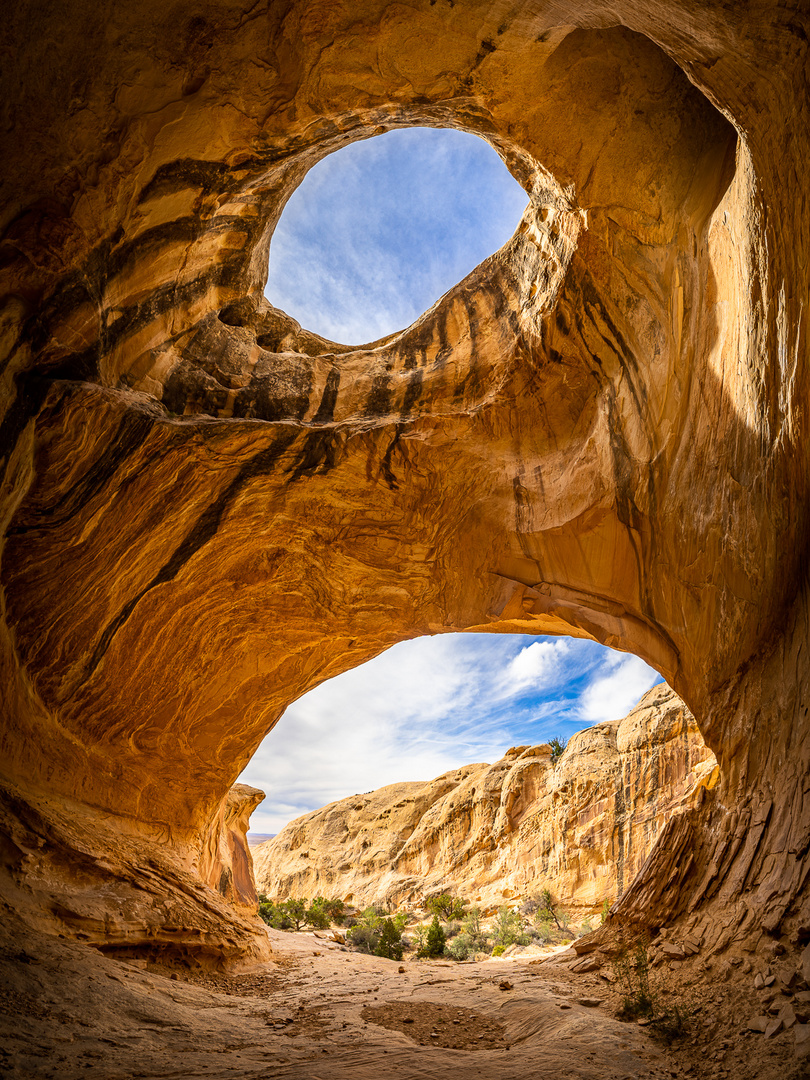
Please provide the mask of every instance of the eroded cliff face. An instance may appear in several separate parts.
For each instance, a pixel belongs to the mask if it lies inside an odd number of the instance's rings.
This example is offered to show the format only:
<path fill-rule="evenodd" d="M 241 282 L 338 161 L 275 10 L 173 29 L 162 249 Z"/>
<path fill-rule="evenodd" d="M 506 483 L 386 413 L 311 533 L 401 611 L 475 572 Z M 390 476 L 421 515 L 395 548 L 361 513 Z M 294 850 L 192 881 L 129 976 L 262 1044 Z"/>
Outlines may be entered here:
<path fill-rule="evenodd" d="M 73 934 L 99 915 L 72 868 L 117 885 L 120 935 L 176 942 L 176 947 L 264 948 L 256 934 L 202 884 L 200 861 L 231 784 L 287 704 L 309 688 L 406 637 L 455 629 L 577 634 L 636 652 L 654 664 L 694 711 L 724 779 L 711 798 L 668 828 L 619 911 L 640 924 L 704 920 L 713 947 L 763 932 L 796 941 L 810 928 L 810 734 L 807 650 L 808 446 L 807 428 L 808 153 L 806 12 L 798 1 L 745 8 L 717 2 L 619 0 L 609 11 L 585 1 L 476 3 L 290 0 L 260 8 L 232 0 L 190 15 L 186 6 L 146 1 L 85 13 L 66 5 L 20 5 L 6 17 L 4 200 L 0 217 L 1 511 L 0 644 L 3 803 L 8 835 L 2 891 L 30 922 Z M 312 163 L 354 139 L 412 124 L 460 127 L 489 139 L 527 192 L 527 209 L 513 239 L 401 333 L 362 348 L 317 339 L 262 297 L 268 246 L 285 201 Z"/>
<path fill-rule="evenodd" d="M 445 890 L 487 907 L 548 888 L 563 905 L 590 909 L 617 900 L 644 862 L 666 821 L 691 806 L 717 783 L 719 770 L 688 709 L 664 683 L 650 691 L 625 719 L 593 726 L 575 735 L 555 766 L 549 745 L 513 748 L 497 763 L 470 765 L 445 774 L 428 783 L 401 783 L 339 801 L 297 819 L 255 850 L 257 887 L 272 897 L 325 895 L 363 907 L 376 902 L 410 903 Z"/>
<path fill-rule="evenodd" d="M 214 821 L 201 855 L 199 871 L 204 882 L 215 889 L 233 905 L 247 914 L 256 914 L 258 909 L 258 898 L 255 884 L 253 858 L 247 838 L 250 816 L 265 796 L 264 791 L 242 784 L 236 784 L 231 788 Z"/>

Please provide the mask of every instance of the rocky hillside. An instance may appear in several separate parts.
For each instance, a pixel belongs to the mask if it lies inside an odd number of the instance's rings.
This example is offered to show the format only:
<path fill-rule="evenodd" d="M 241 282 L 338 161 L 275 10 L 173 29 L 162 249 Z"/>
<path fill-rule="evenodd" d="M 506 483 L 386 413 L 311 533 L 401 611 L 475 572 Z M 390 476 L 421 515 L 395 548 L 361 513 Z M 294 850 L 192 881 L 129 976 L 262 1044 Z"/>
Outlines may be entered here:
<path fill-rule="evenodd" d="M 396 784 L 339 801 L 292 821 L 274 838 L 253 850 L 258 889 L 274 897 L 326 895 L 363 905 L 379 901 L 405 902 L 448 888 L 487 906 L 548 885 L 559 901 L 576 906 L 600 905 L 605 898 L 614 901 L 637 874 L 667 818 L 693 803 L 702 787 L 713 787 L 719 775 L 714 756 L 705 745 L 690 711 L 665 683 L 650 690 L 626 718 L 588 728 L 572 737 L 560 761 L 553 765 L 549 745 L 513 747 L 495 764 L 471 764 L 428 781 Z"/>

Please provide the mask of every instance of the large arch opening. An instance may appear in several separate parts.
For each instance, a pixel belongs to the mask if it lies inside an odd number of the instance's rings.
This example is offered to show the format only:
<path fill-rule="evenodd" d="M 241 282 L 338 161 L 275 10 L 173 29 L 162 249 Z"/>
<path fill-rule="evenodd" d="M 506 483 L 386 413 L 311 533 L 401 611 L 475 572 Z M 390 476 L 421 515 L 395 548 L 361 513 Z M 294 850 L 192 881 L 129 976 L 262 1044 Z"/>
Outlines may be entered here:
<path fill-rule="evenodd" d="M 411 934 L 424 933 L 432 896 L 446 894 L 487 917 L 474 938 L 483 958 L 497 943 L 492 916 L 501 906 L 522 953 L 549 955 L 563 948 L 570 919 L 586 933 L 626 891 L 672 816 L 683 813 L 719 781 L 719 769 L 687 707 L 644 661 L 587 640 L 503 634 L 447 634 L 400 643 L 365 664 L 325 682 L 292 704 L 256 753 L 239 781 L 268 795 L 254 812 L 249 837 L 264 919 L 290 929 L 286 910 L 298 903 L 300 918 L 314 896 L 345 904 L 354 920 L 364 909 L 372 925 L 358 924 L 364 946 L 376 947 L 379 931 L 374 911 L 394 912 Z M 560 921 L 553 933 L 545 915 L 530 917 L 546 889 Z M 462 935 L 455 952 L 466 958 L 470 942 Z M 317 904 L 309 915 L 317 927 L 321 914 Z"/>

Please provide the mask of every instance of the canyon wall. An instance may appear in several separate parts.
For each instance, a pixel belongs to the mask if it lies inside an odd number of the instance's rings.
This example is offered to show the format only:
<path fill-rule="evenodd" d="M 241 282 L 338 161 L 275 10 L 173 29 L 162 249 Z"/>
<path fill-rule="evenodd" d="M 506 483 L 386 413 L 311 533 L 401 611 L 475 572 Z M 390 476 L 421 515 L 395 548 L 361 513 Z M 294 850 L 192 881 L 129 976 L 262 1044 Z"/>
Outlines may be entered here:
<path fill-rule="evenodd" d="M 2 201 L 0 208 L 0 783 L 5 839 L 0 893 L 29 923 L 69 935 L 90 933 L 162 948 L 243 954 L 267 949 L 263 931 L 207 885 L 209 840 L 231 785 L 287 705 L 311 687 L 406 638 L 455 630 L 573 634 L 637 653 L 652 663 L 688 704 L 720 766 L 721 784 L 667 827 L 616 914 L 641 926 L 688 918 L 703 922 L 709 949 L 765 934 L 793 944 L 810 936 L 810 697 L 808 655 L 808 141 L 808 13 L 800 0 L 742 6 L 718 0 L 618 0 L 609 9 L 586 0 L 433 2 L 282 0 L 263 7 L 231 0 L 193 12 L 168 0 L 122 6 L 16 5 L 4 18 Z M 349 142 L 407 125 L 452 126 L 488 139 L 526 191 L 527 207 L 512 239 L 407 328 L 371 345 L 325 342 L 263 297 L 269 244 L 284 203 L 312 165 Z"/>
<path fill-rule="evenodd" d="M 361 907 L 374 903 L 412 903 L 446 890 L 486 908 L 548 888 L 561 904 L 583 908 L 599 908 L 606 899 L 614 903 L 646 860 L 666 820 L 696 803 L 701 790 L 715 787 L 719 773 L 714 756 L 706 747 L 691 713 L 665 683 L 651 690 L 626 718 L 593 726 L 572 736 L 561 759 L 552 764 L 550 745 L 512 748 L 495 764 L 473 764 L 444 774 L 432 781 L 395 784 L 336 802 L 292 821 L 275 837 L 255 849 L 257 887 L 272 898 L 327 896 Z"/>

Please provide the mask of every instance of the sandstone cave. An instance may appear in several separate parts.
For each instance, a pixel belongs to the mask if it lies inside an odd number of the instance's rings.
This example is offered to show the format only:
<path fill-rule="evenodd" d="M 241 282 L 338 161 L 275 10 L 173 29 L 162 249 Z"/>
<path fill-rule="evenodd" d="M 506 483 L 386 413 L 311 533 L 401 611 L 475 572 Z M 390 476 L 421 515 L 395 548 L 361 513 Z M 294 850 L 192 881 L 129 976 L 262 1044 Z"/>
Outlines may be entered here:
<path fill-rule="evenodd" d="M 3 1068 L 12 1076 L 307 1077 L 523 1075 L 587 1077 L 808 1076 L 810 1025 L 797 1014 L 810 985 L 810 750 L 807 563 L 808 11 L 804 0 L 752 3 L 622 0 L 608 9 L 572 0 L 343 2 L 304 0 L 186 5 L 141 0 L 125 8 L 21 3 L 5 16 L 2 234 L 2 528 L 0 642 L 2 717 Z M 323 1040 L 329 984 L 339 985 L 339 957 L 278 956 L 246 882 L 227 864 L 249 808 L 228 791 L 284 708 L 308 689 L 408 638 L 454 631 L 575 635 L 634 653 L 653 665 L 694 713 L 721 780 L 669 823 L 594 943 L 607 958 L 618 934 L 688 936 L 701 944 L 684 968 L 706 1005 L 705 1043 L 690 1057 L 581 1004 L 561 966 L 541 996 L 533 970 L 514 989 L 482 984 L 476 992 L 506 1033 L 485 1064 L 463 1052 L 389 1042 L 359 1013 Z M 271 235 L 287 199 L 316 162 L 353 141 L 411 126 L 456 128 L 486 138 L 526 192 L 528 206 L 513 237 L 410 326 L 361 349 L 320 338 L 263 297 Z M 721 1000 L 795 1012 L 766 1038 Z M 374 968 L 361 969 L 354 988 L 381 1009 L 394 993 Z M 281 998 L 290 1011 L 290 1039 L 276 1032 Z M 217 973 L 218 985 L 183 980 L 188 970 Z"/>

